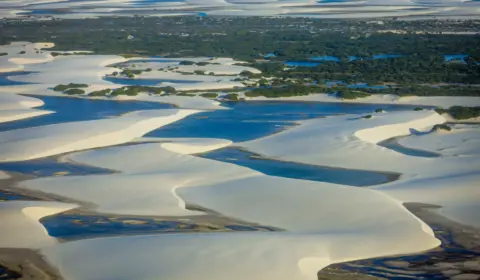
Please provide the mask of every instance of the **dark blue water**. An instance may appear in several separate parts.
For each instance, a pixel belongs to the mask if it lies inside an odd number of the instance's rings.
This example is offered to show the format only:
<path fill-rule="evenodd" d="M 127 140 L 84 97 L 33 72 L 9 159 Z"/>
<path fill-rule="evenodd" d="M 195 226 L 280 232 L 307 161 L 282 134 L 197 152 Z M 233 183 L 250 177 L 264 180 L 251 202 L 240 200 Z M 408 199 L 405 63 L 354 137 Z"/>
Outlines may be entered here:
<path fill-rule="evenodd" d="M 104 235 L 112 235 L 133 234 L 170 232 L 197 231 L 201 228 L 197 224 L 190 222 L 162 220 L 150 218 L 126 217 L 109 217 L 98 215 L 84 215 L 61 214 L 42 218 L 40 221 L 46 228 L 50 236 L 64 238 L 68 239 L 85 238 Z M 226 225 L 225 229 L 236 231 L 246 231 L 273 230 L 267 227 L 257 226 L 230 225 Z M 213 229 L 221 228 L 221 226 L 215 226 Z"/>
<path fill-rule="evenodd" d="M 37 200 L 37 199 L 19 194 L 14 193 L 12 192 L 1 190 L 0 191 L 0 202 L 2 201 L 21 200 Z M 2 279 L 1 276 L 0 279 Z"/>
<path fill-rule="evenodd" d="M 37 177 L 41 177 L 54 176 L 59 172 L 66 172 L 65 176 L 78 175 L 101 174 L 108 174 L 112 173 L 110 170 L 91 166 L 72 163 L 64 162 L 59 162 L 53 157 L 47 157 L 49 158 L 44 158 L 25 161 L 19 162 L 0 162 L 0 170 L 20 173 L 24 174 L 33 175 Z"/>
<path fill-rule="evenodd" d="M 359 114 L 370 113 L 379 107 L 389 111 L 408 110 L 412 110 L 415 106 L 393 105 L 382 105 L 335 103 L 293 102 L 286 102 L 265 101 L 251 102 L 227 102 L 222 104 L 233 109 L 212 111 L 192 115 L 178 122 L 173 123 L 151 132 L 146 136 L 155 137 L 187 137 L 220 138 L 229 139 L 235 142 L 247 141 L 266 136 L 284 129 L 286 127 L 292 126 L 294 121 L 309 119 L 340 114 Z"/>
<path fill-rule="evenodd" d="M 319 65 L 321 64 L 318 62 L 314 62 L 296 61 L 286 61 L 284 64 L 289 67 L 315 67 Z"/>
<path fill-rule="evenodd" d="M 31 73 L 33 72 L 9 72 L 5 73 L 0 73 L 0 86 L 6 86 L 19 85 L 30 84 L 32 83 L 13 81 L 8 79 L 9 76 L 13 76 L 26 75 Z"/>
<path fill-rule="evenodd" d="M 395 54 L 376 54 L 378 55 L 374 55 L 371 57 L 366 57 L 352 56 L 348 56 L 349 63 L 357 60 L 371 60 L 388 59 L 399 58 L 404 56 L 405 55 Z"/>
<path fill-rule="evenodd" d="M 173 105 L 153 102 L 133 101 L 98 100 L 66 97 L 40 96 L 31 96 L 44 101 L 45 105 L 37 108 L 40 109 L 55 111 L 56 113 L 12 122 L 0 123 L 0 131 L 10 130 L 36 126 L 68 122 L 101 119 L 120 115 L 128 112 L 140 110 L 173 108 Z"/>
<path fill-rule="evenodd" d="M 452 54 L 450 55 L 444 55 L 444 58 L 446 62 L 457 62 L 466 63 L 466 59 L 470 56 L 466 54 Z"/>
<path fill-rule="evenodd" d="M 171 83 L 186 83 L 193 84 L 201 82 L 199 81 L 184 80 L 166 79 L 136 79 L 124 78 L 108 77 L 104 77 L 103 79 L 111 83 L 124 85 L 131 86 L 135 85 L 140 86 L 154 86 L 164 82 Z"/>
<path fill-rule="evenodd" d="M 386 183 L 398 179 L 399 174 L 390 174 L 370 171 L 336 168 L 322 166 L 318 166 L 305 164 L 261 158 L 252 153 L 234 148 L 226 148 L 199 155 L 201 157 L 235 164 L 253 169 L 268 175 L 290 178 L 324 182 L 355 186 L 368 186 Z"/>
<path fill-rule="evenodd" d="M 313 56 L 315 57 L 310 57 L 310 60 L 317 61 L 329 61 L 340 62 L 340 59 L 338 57 L 332 56 Z"/>

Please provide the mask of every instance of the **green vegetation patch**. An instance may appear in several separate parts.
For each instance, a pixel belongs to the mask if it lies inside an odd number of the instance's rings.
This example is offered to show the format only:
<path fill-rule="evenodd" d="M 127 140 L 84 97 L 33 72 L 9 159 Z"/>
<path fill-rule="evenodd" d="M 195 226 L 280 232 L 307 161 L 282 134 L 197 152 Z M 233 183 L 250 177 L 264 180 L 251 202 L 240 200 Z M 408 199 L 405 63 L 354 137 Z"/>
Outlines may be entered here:
<path fill-rule="evenodd" d="M 197 95 L 185 93 L 181 92 L 182 93 L 178 93 L 175 95 L 180 96 L 193 97 Z"/>
<path fill-rule="evenodd" d="M 202 94 L 199 95 L 206 98 L 214 99 L 218 97 L 218 94 L 216 93 L 204 93 Z"/>
<path fill-rule="evenodd" d="M 228 94 L 227 94 L 223 96 L 222 97 L 222 98 L 230 101 L 239 101 L 238 94 L 232 93 Z"/>
<path fill-rule="evenodd" d="M 245 93 L 245 97 L 255 97 L 262 96 L 271 98 L 280 97 L 301 96 L 308 95 L 314 93 L 325 93 L 331 90 L 327 88 L 318 86 L 294 85 L 289 85 L 281 87 L 263 88 L 254 89 L 250 91 Z"/>
<path fill-rule="evenodd" d="M 179 65 L 193 65 L 196 63 L 192 61 L 181 61 L 180 60 Z"/>
<path fill-rule="evenodd" d="M 480 117 L 480 107 L 472 107 L 458 106 L 454 106 L 448 109 L 435 109 L 436 112 L 440 114 L 447 113 L 448 113 L 454 118 L 458 120 L 465 120 Z"/>
<path fill-rule="evenodd" d="M 64 91 L 65 94 L 72 95 L 77 95 L 84 94 L 85 92 L 84 90 L 76 88 L 71 88 L 73 89 L 68 89 Z"/>
<path fill-rule="evenodd" d="M 100 90 L 91 92 L 87 95 L 91 96 L 106 96 L 113 90 L 109 89 L 103 89 L 105 90 Z"/>
<path fill-rule="evenodd" d="M 451 127 L 446 124 L 436 124 L 436 125 L 432 127 L 431 131 L 434 132 L 443 130 L 446 131 L 451 131 L 452 129 Z"/>
<path fill-rule="evenodd" d="M 337 93 L 337 97 L 344 99 L 348 99 L 351 100 L 359 98 L 364 98 L 370 96 L 371 94 L 366 92 L 355 90 L 343 89 Z"/>
<path fill-rule="evenodd" d="M 138 86 L 123 86 L 125 87 L 118 88 L 113 90 L 110 94 L 110 95 L 115 96 L 122 95 L 135 96 L 141 93 L 162 94 L 162 93 L 169 94 L 176 93 L 176 92 L 175 88 L 168 86 L 164 87 L 160 87 Z"/>
<path fill-rule="evenodd" d="M 60 84 L 54 87 L 53 90 L 56 91 L 64 91 L 68 89 L 82 88 L 86 88 L 90 85 L 84 84 L 70 83 L 66 85 L 62 84 Z"/>

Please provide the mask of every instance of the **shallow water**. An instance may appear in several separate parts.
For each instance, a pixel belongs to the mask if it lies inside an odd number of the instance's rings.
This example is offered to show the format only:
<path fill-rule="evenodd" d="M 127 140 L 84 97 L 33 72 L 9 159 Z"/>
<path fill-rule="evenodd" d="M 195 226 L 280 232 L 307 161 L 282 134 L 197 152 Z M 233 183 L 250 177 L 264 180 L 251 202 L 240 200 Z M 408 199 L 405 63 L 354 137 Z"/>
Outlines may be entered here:
<path fill-rule="evenodd" d="M 289 67 L 315 67 L 319 65 L 321 64 L 319 62 L 315 62 L 297 61 L 286 61 L 284 64 Z"/>
<path fill-rule="evenodd" d="M 50 216 L 43 218 L 40 221 L 46 228 L 50 236 L 66 239 L 77 239 L 90 238 L 99 236 L 118 235 L 147 234 L 159 233 L 180 232 L 215 231 L 221 230 L 224 231 L 271 231 L 271 228 L 260 226 L 249 226 L 232 224 L 221 226 L 206 224 L 197 224 L 191 221 L 167 220 L 151 218 L 129 217 L 120 217 L 122 216 L 111 217 L 100 215 L 57 214 L 59 215 Z"/>
<path fill-rule="evenodd" d="M 33 72 L 26 72 L 20 71 L 18 72 L 12 72 L 0 73 L 0 86 L 9 86 L 18 85 L 31 84 L 31 83 L 15 81 L 9 79 L 7 78 L 11 76 L 15 76 L 26 75 L 31 73 Z"/>
<path fill-rule="evenodd" d="M 151 132 L 146 136 L 153 137 L 186 137 L 219 138 L 227 139 L 237 142 L 252 140 L 266 136 L 280 131 L 293 125 L 296 121 L 342 114 L 361 114 L 370 113 L 379 108 L 389 111 L 408 110 L 412 110 L 415 106 L 393 105 L 379 105 L 344 103 L 296 102 L 271 101 L 227 102 L 221 104 L 234 110 L 224 110 L 210 111 L 198 114 L 192 115 L 178 122 L 173 123 Z"/>
<path fill-rule="evenodd" d="M 338 57 L 332 56 L 313 56 L 315 57 L 310 57 L 310 60 L 317 61 L 329 61 L 340 62 L 340 59 Z"/>
<path fill-rule="evenodd" d="M 395 137 L 378 143 L 378 145 L 395 151 L 402 154 L 409 156 L 421 157 L 432 158 L 440 157 L 442 155 L 441 154 L 429 151 L 417 149 L 406 147 L 398 143 L 398 139 L 402 137 Z"/>
<path fill-rule="evenodd" d="M 90 120 L 101 119 L 118 116 L 125 113 L 140 110 L 173 108 L 174 106 L 170 104 L 149 102 L 127 100 L 129 101 L 98 100 L 68 97 L 42 96 L 31 96 L 44 101 L 45 105 L 37 108 L 40 109 L 55 111 L 56 113 L 5 123 L 0 123 L 0 131 L 4 131 L 29 127 L 69 122 Z"/>
<path fill-rule="evenodd" d="M 285 161 L 280 161 L 272 159 L 261 158 L 250 152 L 229 147 L 198 155 L 199 156 L 205 158 L 231 163 L 238 165 L 247 167 L 265 174 L 273 176 L 316 181 L 355 186 L 368 186 L 386 183 L 398 179 L 399 175 L 370 171 L 347 169 L 311 165 Z"/>
<path fill-rule="evenodd" d="M 0 162 L 0 170 L 12 172 L 16 172 L 29 175 L 33 175 L 37 177 L 58 176 L 84 175 L 105 174 L 113 173 L 110 170 L 102 168 L 96 168 L 98 167 L 66 162 L 61 162 L 57 161 L 57 157 L 48 157 L 46 158 L 35 159 L 31 160 L 18 162 Z"/>

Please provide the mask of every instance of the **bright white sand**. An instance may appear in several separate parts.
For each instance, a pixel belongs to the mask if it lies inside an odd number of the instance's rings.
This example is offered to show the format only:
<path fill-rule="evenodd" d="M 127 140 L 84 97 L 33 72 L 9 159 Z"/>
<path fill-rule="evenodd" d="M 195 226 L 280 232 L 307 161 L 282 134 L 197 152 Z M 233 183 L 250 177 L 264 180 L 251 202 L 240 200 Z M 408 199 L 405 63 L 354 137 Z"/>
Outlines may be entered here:
<path fill-rule="evenodd" d="M 453 132 L 456 136 L 448 134 L 435 134 L 422 136 L 413 136 L 405 140 L 410 146 L 421 149 L 444 148 L 459 145 L 450 152 L 445 152 L 441 158 L 428 158 L 407 156 L 375 144 L 380 141 L 400 135 L 409 135 L 411 131 L 428 131 L 434 125 L 445 121 L 442 117 L 432 111 L 406 112 L 374 114 L 373 119 L 359 119 L 352 116 L 343 116 L 305 121 L 299 126 L 271 136 L 241 144 L 242 147 L 261 154 L 279 159 L 305 163 L 357 169 L 377 170 L 402 173 L 401 180 L 384 185 L 371 188 L 380 190 L 403 202 L 416 202 L 436 204 L 442 206 L 441 212 L 444 216 L 469 225 L 479 225 L 478 211 L 474 211 L 480 204 L 477 198 L 479 193 L 478 188 L 471 182 L 480 181 L 480 159 L 476 152 L 471 152 L 477 146 L 478 130 L 473 128 L 463 132 Z M 432 143 L 434 139 L 441 144 Z M 468 204 L 468 211 L 464 209 Z"/>
<path fill-rule="evenodd" d="M 469 125 L 457 124 L 455 125 L 449 125 L 452 127 L 452 131 L 443 131 L 428 133 L 429 134 L 414 135 L 404 138 L 399 139 L 399 143 L 404 146 L 416 149 L 432 151 L 447 156 L 473 156 L 475 157 L 480 156 L 480 150 L 477 148 L 480 147 L 480 125 Z"/>
<path fill-rule="evenodd" d="M 450 108 L 452 106 L 480 106 L 480 98 L 476 97 L 450 96 L 442 96 L 428 97 L 418 96 L 400 97 L 396 95 L 388 94 L 383 95 L 381 94 L 377 94 L 364 98 L 360 98 L 352 100 L 341 99 L 329 94 L 311 94 L 313 95 L 276 98 L 267 98 L 263 97 L 253 98 L 245 98 L 248 100 L 261 100 L 296 101 L 328 102 L 362 103 L 375 104 L 404 104 L 408 105 L 431 106 L 446 108 Z"/>
<path fill-rule="evenodd" d="M 0 228 L 0 248 L 29 248 L 36 249 L 55 244 L 56 242 L 55 238 L 50 237 L 45 229 L 39 222 L 40 218 L 62 212 L 76 207 L 76 205 L 54 202 L 30 201 L 6 201 L 0 203 L 0 215 L 1 219 Z"/>
<path fill-rule="evenodd" d="M 146 137 L 143 137 L 132 140 L 131 142 L 143 143 L 148 142 L 156 142 L 163 143 L 161 147 L 174 153 L 184 154 L 193 154 L 202 153 L 226 147 L 232 144 L 232 141 L 224 139 L 204 138 L 168 138 Z"/>
<path fill-rule="evenodd" d="M 129 61 L 121 56 L 107 55 L 73 55 L 53 57 L 48 53 L 39 49 L 42 48 L 53 47 L 52 43 L 39 43 L 17 42 L 10 45 L 0 46 L 0 52 L 8 52 L 9 55 L 0 57 L 0 64 L 5 66 L 3 71 L 12 71 L 19 70 L 33 72 L 26 75 L 9 76 L 12 81 L 31 83 L 26 85 L 1 87 L 0 92 L 42 95 L 66 95 L 60 92 L 53 92 L 52 88 L 60 84 L 78 83 L 90 85 L 85 89 L 86 93 L 109 88 L 114 89 L 124 86 L 103 80 L 105 76 L 123 70 L 110 66 Z M 211 59 L 203 57 L 204 58 L 185 58 L 181 60 L 206 61 L 213 63 L 220 63 L 220 65 L 192 66 L 191 71 L 197 68 L 207 70 L 212 66 L 217 73 L 225 72 L 232 67 L 232 76 L 216 76 L 189 74 L 185 75 L 177 73 L 178 69 L 171 68 L 166 72 L 160 71 L 156 68 L 150 72 L 144 72 L 136 77 L 136 79 L 156 79 L 198 81 L 198 83 L 180 82 L 176 83 L 162 82 L 158 86 L 171 86 L 179 90 L 209 90 L 228 89 L 236 87 L 244 87 L 242 83 L 231 81 L 237 77 L 236 73 L 245 70 L 258 73 L 258 70 L 242 66 L 236 66 L 231 64 L 243 62 L 227 58 L 215 58 Z M 179 96 L 167 96 L 163 97 L 141 95 L 137 96 L 122 96 L 118 99 L 131 99 L 171 103 L 183 108 L 204 109 L 221 109 L 219 103 L 199 96 L 189 99 Z M 132 69 L 145 69 L 151 67 L 157 62 L 141 63 L 135 62 L 134 58 L 129 60 L 132 62 L 125 64 Z M 38 110 L 34 112 L 16 112 L 21 117 L 29 117 L 41 114 Z M 0 122 L 3 118 L 5 121 L 14 120 L 13 113 L 3 115 L 0 111 Z M 168 65 L 178 67 L 179 59 L 173 59 Z M 17 54 L 24 49 L 28 50 L 26 54 Z M 25 61 L 24 56 L 29 57 L 30 61 Z M 5 64 L 1 64 L 3 58 Z M 139 66 L 133 68 L 134 64 Z"/>
<path fill-rule="evenodd" d="M 14 42 L 8 45 L 0 45 L 0 53 L 6 53 L 8 54 L 0 57 L 0 73 L 7 72 L 16 71 L 20 71 L 24 70 L 25 65 L 30 64 L 47 62 L 53 60 L 53 58 L 50 54 L 42 49 L 49 48 L 55 46 L 51 43 L 40 43 L 18 42 Z"/>
<path fill-rule="evenodd" d="M 62 275 L 70 279 L 100 279 L 110 270 L 114 279 L 149 279 L 157 277 L 172 279 L 224 279 L 228 275 L 228 279 L 315 279 L 317 271 L 331 263 L 370 257 L 422 251 L 438 246 L 439 241 L 433 237 L 431 229 L 405 209 L 399 202 L 380 192 L 366 188 L 349 187 L 332 184 L 267 176 L 240 166 L 195 157 L 185 154 L 196 151 L 187 147 L 180 149 L 163 148 L 165 143 L 117 147 L 79 153 L 69 157 L 74 161 L 116 170 L 122 173 L 97 176 L 78 176 L 43 178 L 19 183 L 22 188 L 33 189 L 90 202 L 97 205 L 96 210 L 101 212 L 158 215 L 185 215 L 200 214 L 185 209 L 185 202 L 193 203 L 235 218 L 286 229 L 288 232 L 272 233 L 180 234 L 170 235 L 97 239 L 69 243 L 42 250 L 49 260 L 61 270 Z M 107 265 L 100 261 L 107 250 L 111 256 Z M 135 266 L 128 265 L 133 258 L 137 261 Z M 187 259 L 191 265 L 183 265 Z"/>
<path fill-rule="evenodd" d="M 311 280 L 316 279 L 317 271 L 333 262 L 341 261 L 371 251 L 373 247 L 383 251 L 382 245 L 389 247 L 398 236 L 394 234 L 384 239 L 376 240 L 367 233 L 343 234 L 336 232 L 314 235 L 303 234 L 246 232 L 241 233 L 175 234 L 149 236 L 134 236 L 85 240 L 66 243 L 41 250 L 50 262 L 59 268 L 61 273 L 68 279 L 96 280 L 105 278 L 106 273 L 114 279 L 157 279 L 188 280 L 199 279 L 222 280 L 228 279 L 235 280 Z M 135 259 L 135 266 L 130 262 Z M 397 247 L 403 246 L 398 242 Z M 424 248 L 425 244 L 418 244 Z"/>
<path fill-rule="evenodd" d="M 8 93 L 0 93 L 0 123 L 5 122 L 13 121 L 21 119 L 27 118 L 53 113 L 52 111 L 32 109 L 30 109 L 34 107 L 38 107 L 43 105 L 43 101 L 38 99 L 19 95 L 6 92 Z"/>
<path fill-rule="evenodd" d="M 158 110 L 140 111 L 129 113 L 117 118 L 99 120 L 57 124 L 2 132 L 0 134 L 0 161 L 20 161 L 49 156 L 68 152 L 120 144 L 124 143 L 141 136 L 152 130 L 183 118 L 199 111 L 191 110 L 173 110 Z"/>

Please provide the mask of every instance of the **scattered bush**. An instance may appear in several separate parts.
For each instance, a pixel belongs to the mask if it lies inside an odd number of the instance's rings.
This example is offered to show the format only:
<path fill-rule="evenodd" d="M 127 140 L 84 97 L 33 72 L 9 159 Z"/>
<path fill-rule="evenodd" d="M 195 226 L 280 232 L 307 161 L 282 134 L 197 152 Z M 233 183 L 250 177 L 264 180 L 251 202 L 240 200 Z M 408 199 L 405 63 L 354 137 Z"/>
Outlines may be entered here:
<path fill-rule="evenodd" d="M 64 93 L 70 95 L 77 95 L 84 94 L 85 92 L 84 90 L 76 88 L 70 88 L 72 89 L 65 90 Z"/>
<path fill-rule="evenodd" d="M 280 87 L 264 88 L 260 88 L 254 89 L 245 93 L 245 96 L 250 97 L 254 97 L 263 96 L 271 98 L 276 97 L 302 96 L 311 94 L 312 93 L 321 93 L 329 91 L 326 88 L 317 86 L 292 85 L 291 85 Z"/>
<path fill-rule="evenodd" d="M 25 51 L 21 51 L 17 54 L 25 54 L 27 52 Z"/>
<path fill-rule="evenodd" d="M 137 86 L 123 86 L 125 87 L 118 88 L 113 90 L 110 94 L 110 95 L 115 96 L 122 95 L 135 96 L 139 94 L 140 93 L 145 93 L 160 94 L 164 93 L 169 94 L 176 93 L 176 89 L 170 86 L 162 87 Z"/>
<path fill-rule="evenodd" d="M 372 115 L 366 115 L 361 118 L 370 119 L 372 118 Z"/>
<path fill-rule="evenodd" d="M 91 96 L 104 96 L 108 95 L 111 91 L 111 89 L 103 89 L 105 90 L 100 90 L 91 92 L 87 95 Z"/>
<path fill-rule="evenodd" d="M 413 109 L 415 110 L 413 111 L 422 111 L 425 109 L 421 107 L 417 107 Z"/>
<path fill-rule="evenodd" d="M 201 75 L 205 75 L 205 71 L 201 70 L 196 70 L 195 69 L 194 74 Z"/>
<path fill-rule="evenodd" d="M 209 64 L 211 63 L 205 62 L 199 62 L 195 64 L 199 66 L 204 66 Z"/>
<path fill-rule="evenodd" d="M 8 55 L 8 53 L 2 52 L 1 54 L 0 52 L 0 56 L 4 56 Z"/>
<path fill-rule="evenodd" d="M 458 120 L 463 120 L 480 117 L 480 107 L 470 107 L 458 106 L 454 106 L 447 110 L 444 110 L 444 112 L 448 112 L 452 117 Z"/>
<path fill-rule="evenodd" d="M 236 101 L 240 100 L 238 98 L 238 94 L 230 93 L 231 94 L 227 94 L 223 96 L 222 97 L 222 98 L 230 101 Z"/>
<path fill-rule="evenodd" d="M 206 98 L 214 99 L 218 97 L 218 94 L 216 93 L 204 93 L 202 94 L 199 95 Z"/>
<path fill-rule="evenodd" d="M 451 131 L 452 129 L 451 127 L 446 124 L 438 124 L 434 126 L 433 127 L 431 130 L 432 132 L 441 131 L 439 130 Z"/>
<path fill-rule="evenodd" d="M 151 68 L 148 68 L 144 71 L 149 72 L 153 71 L 152 70 Z"/>
<path fill-rule="evenodd" d="M 337 95 L 339 98 L 352 100 L 353 99 L 362 98 L 370 96 L 371 94 L 366 92 L 355 90 L 355 91 L 347 89 L 343 89 L 345 90 L 341 90 Z"/>
<path fill-rule="evenodd" d="M 385 111 L 381 108 L 379 108 L 375 110 L 375 113 L 381 113 Z"/>
<path fill-rule="evenodd" d="M 192 61 L 181 61 L 180 60 L 179 65 L 193 65 L 196 63 Z"/>
<path fill-rule="evenodd" d="M 197 95 L 186 93 L 179 93 L 175 94 L 178 96 L 193 97 Z"/>
<path fill-rule="evenodd" d="M 86 84 L 82 84 L 70 83 L 66 85 L 60 84 L 58 85 L 53 88 L 54 91 L 64 91 L 68 89 L 81 88 L 86 88 L 89 86 Z"/>

